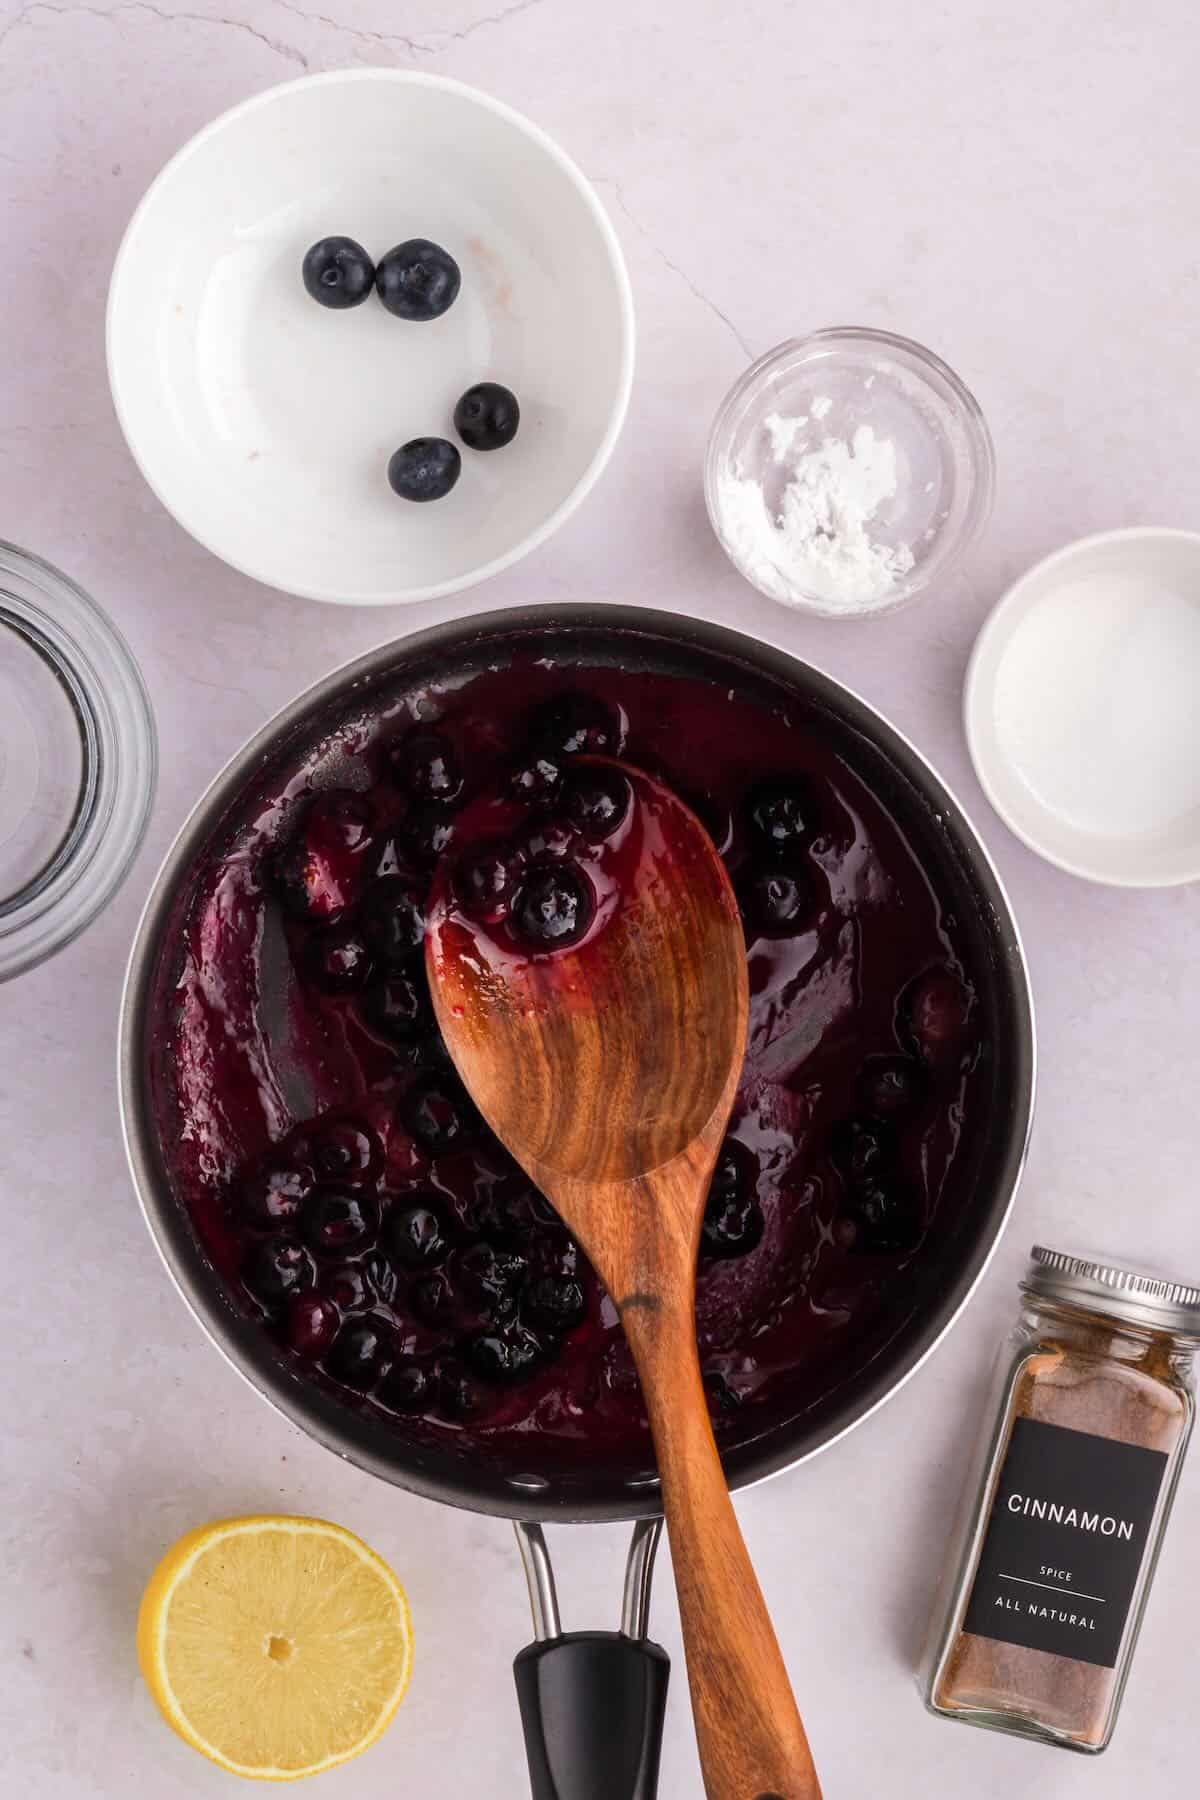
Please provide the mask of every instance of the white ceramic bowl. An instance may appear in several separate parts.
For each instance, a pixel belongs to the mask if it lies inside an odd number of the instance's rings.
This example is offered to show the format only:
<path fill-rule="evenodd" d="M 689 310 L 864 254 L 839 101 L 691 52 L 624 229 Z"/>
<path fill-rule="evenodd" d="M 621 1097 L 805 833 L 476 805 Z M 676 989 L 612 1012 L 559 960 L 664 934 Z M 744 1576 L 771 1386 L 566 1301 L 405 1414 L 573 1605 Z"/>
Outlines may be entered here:
<path fill-rule="evenodd" d="M 625 416 L 632 379 L 634 331 L 631 291 L 618 241 L 595 193 L 576 167 L 538 127 L 482 93 L 449 80 L 397 70 L 362 69 L 318 75 L 268 90 L 220 117 L 189 142 L 160 173 L 135 212 L 116 260 L 108 303 L 108 363 L 114 402 L 132 453 L 160 500 L 203 545 L 240 570 L 278 588 L 329 602 L 379 604 L 426 599 L 461 589 L 517 561 L 566 520 L 605 466 Z M 402 323 L 374 298 L 344 313 L 321 308 L 305 293 L 299 269 L 308 245 L 332 233 L 357 238 L 375 258 L 406 237 L 427 236 L 447 247 L 462 266 L 462 292 L 448 312 L 433 323 Z M 453 436 L 451 412 L 462 391 L 483 378 L 502 382 L 519 396 L 523 423 L 512 446 L 483 455 L 466 451 L 459 485 L 443 500 L 417 506 L 394 497 L 385 478 L 390 452 L 414 436 Z"/>
<path fill-rule="evenodd" d="M 969 664 L 965 689 L 965 726 L 975 769 L 992 805 L 1018 837 L 1057 866 L 1094 881 L 1125 887 L 1166 887 L 1200 878 L 1200 533 L 1139 527 L 1093 536 L 1068 546 L 1032 568 L 1003 596 L 983 628 Z"/>

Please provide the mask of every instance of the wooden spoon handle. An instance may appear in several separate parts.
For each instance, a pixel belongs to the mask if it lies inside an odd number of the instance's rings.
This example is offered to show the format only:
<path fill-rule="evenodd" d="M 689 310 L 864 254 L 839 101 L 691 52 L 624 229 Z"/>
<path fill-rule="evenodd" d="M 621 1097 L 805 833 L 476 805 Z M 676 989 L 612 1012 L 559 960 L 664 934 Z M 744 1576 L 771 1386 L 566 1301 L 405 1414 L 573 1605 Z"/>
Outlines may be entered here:
<path fill-rule="evenodd" d="M 734 1512 L 709 1421 L 689 1304 L 686 1315 L 631 1306 L 623 1320 L 641 1377 L 653 1431 L 674 1568 L 701 1764 L 708 1800 L 821 1800 L 821 1792 L 805 1733 L 776 1637 Z"/>

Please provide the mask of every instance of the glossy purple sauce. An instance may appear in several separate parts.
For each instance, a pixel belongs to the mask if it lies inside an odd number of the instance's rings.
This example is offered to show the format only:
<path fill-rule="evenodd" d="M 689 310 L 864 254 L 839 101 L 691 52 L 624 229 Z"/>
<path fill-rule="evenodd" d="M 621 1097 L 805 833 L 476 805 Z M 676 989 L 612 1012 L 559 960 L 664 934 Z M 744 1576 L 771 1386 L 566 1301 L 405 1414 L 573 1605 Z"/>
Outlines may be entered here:
<path fill-rule="evenodd" d="M 172 1179 L 220 1276 L 306 1376 L 410 1438 L 493 1446 L 512 1461 L 538 1432 L 558 1455 L 586 1437 L 589 1454 L 648 1455 L 648 1430 L 632 1363 L 610 1301 L 552 1213 L 467 1106 L 467 1140 L 431 1150 L 410 1129 L 413 1097 L 423 1082 L 453 1083 L 431 1018 L 400 1046 L 367 1020 L 378 966 L 364 987 L 332 994 L 309 975 L 334 929 L 352 936 L 380 880 L 402 876 L 427 893 L 434 866 L 405 843 L 417 818 L 427 851 L 430 820 L 451 822 L 527 755 L 531 713 L 549 698 L 574 689 L 600 700 L 619 721 L 619 755 L 664 780 L 701 813 L 738 886 L 765 858 L 746 822 L 746 798 L 765 777 L 803 776 L 816 802 L 816 828 L 798 855 L 812 902 L 795 930 L 748 937 L 751 1013 L 747 1060 L 729 1132 L 744 1149 L 762 1236 L 744 1255 L 700 1259 L 696 1322 L 718 1433 L 742 1438 L 852 1377 L 875 1352 L 922 1245 L 955 1206 L 955 1175 L 967 1152 L 980 1050 L 970 953 L 900 825 L 842 757 L 787 710 L 692 677 L 553 663 L 545 656 L 452 686 L 408 690 L 319 741 L 297 743 L 284 773 L 233 817 L 195 880 L 182 921 L 180 960 L 161 987 L 152 1067 L 162 1140 Z M 262 1305 L 241 1280 L 265 1233 L 246 1213 L 245 1186 L 268 1158 L 329 1187 L 313 1160 L 330 1123 L 359 1124 L 375 1146 L 368 1167 L 333 1183 L 364 1194 L 379 1231 L 348 1257 L 315 1256 L 316 1341 L 303 1340 L 298 1301 Z M 880 1057 L 901 1058 L 919 1074 L 920 1100 L 892 1123 L 892 1181 L 919 1215 L 912 1243 L 876 1252 L 857 1219 L 851 1183 L 833 1153 L 838 1124 L 862 1116 L 863 1066 Z M 357 789 L 367 805 L 361 841 L 331 857 L 313 891 L 334 922 L 289 917 L 279 898 L 280 853 L 294 837 L 310 792 Z M 434 813 L 397 783 L 388 756 L 419 720 L 446 734 L 464 778 L 463 793 Z M 358 1389 L 336 1378 L 320 1334 L 366 1317 L 379 1322 L 380 1358 Z M 397 1215 L 426 1202 L 442 1222 L 446 1253 L 430 1267 L 410 1268 L 389 1249 Z M 536 1343 L 537 1358 L 510 1383 L 480 1375 L 471 1346 L 496 1330 Z M 531 1318 L 535 1282 L 579 1282 L 585 1316 L 564 1333 Z M 429 1384 L 412 1412 L 387 1404 L 389 1364 L 421 1372 Z M 481 1244 L 508 1266 L 508 1288 L 499 1309 L 478 1286 Z M 300 1218 L 284 1222 L 283 1235 L 306 1241 Z M 441 1283 L 441 1310 L 421 1284 Z"/>

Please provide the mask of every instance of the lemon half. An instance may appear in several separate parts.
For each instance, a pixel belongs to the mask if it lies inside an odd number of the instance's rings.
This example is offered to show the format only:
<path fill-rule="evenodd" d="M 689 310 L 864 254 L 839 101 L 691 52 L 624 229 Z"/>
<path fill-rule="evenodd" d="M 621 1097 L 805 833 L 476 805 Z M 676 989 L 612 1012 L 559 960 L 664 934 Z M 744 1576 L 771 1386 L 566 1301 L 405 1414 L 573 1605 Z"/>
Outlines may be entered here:
<path fill-rule="evenodd" d="M 297 1780 L 351 1759 L 376 1740 L 393 1717 L 408 1685 L 412 1660 L 411 1630 L 405 1592 L 384 1562 L 352 1533 L 321 1520 L 280 1516 L 258 1516 L 216 1522 L 187 1534 L 162 1558 L 145 1591 L 138 1619 L 138 1654 L 144 1678 L 169 1724 L 190 1744 L 230 1773 L 265 1780 Z"/>

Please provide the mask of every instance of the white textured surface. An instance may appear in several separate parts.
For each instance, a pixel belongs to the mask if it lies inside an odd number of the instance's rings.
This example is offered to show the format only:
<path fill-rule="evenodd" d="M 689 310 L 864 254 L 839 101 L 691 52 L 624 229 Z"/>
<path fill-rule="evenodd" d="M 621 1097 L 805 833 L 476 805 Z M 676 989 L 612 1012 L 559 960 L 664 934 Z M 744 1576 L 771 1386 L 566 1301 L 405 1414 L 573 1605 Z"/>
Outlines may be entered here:
<path fill-rule="evenodd" d="M 1015 1224 L 968 1316 L 930 1366 L 883 1412 L 823 1460 L 744 1498 L 739 1507 L 810 1725 L 829 1800 L 1187 1797 L 1199 1755 L 1193 1598 L 1200 1587 L 1200 1461 L 1185 1479 L 1117 1743 L 1097 1765 L 926 1719 L 908 1678 L 992 1346 L 1011 1314 L 1013 1281 L 1030 1238 L 1128 1252 L 1184 1275 L 1200 1266 L 1194 1100 L 1200 996 L 1200 897 L 1195 889 L 1145 895 L 1093 890 L 1038 863 L 983 809 L 960 735 L 959 691 L 967 649 L 992 598 L 1032 558 L 1080 532 L 1134 522 L 1195 525 L 1198 32 L 1182 0 L 906 6 L 533 0 L 320 0 L 187 0 L 7 4 L 0 18 L 0 164 L 5 254 L 0 429 L 6 533 L 61 564 L 113 611 L 141 659 L 158 704 L 164 771 L 150 842 L 118 904 L 84 940 L 0 999 L 0 1173 L 4 1255 L 0 1297 L 0 1792 L 17 1800 L 179 1800 L 235 1791 L 159 1725 L 133 1666 L 132 1623 L 140 1586 L 163 1544 L 202 1518 L 263 1507 L 318 1511 L 346 1522 L 392 1560 L 409 1586 L 417 1632 L 416 1675 L 399 1722 L 365 1761 L 322 1779 L 330 1797 L 451 1794 L 510 1800 L 526 1791 L 507 1660 L 529 1629 L 509 1528 L 425 1505 L 344 1468 L 265 1410 L 202 1340 L 162 1275 L 133 1203 L 118 1138 L 111 1049 L 121 964 L 154 863 L 203 781 L 274 708 L 341 657 L 463 604 L 390 615 L 330 611 L 275 596 L 220 567 L 170 523 L 132 468 L 108 408 L 100 326 L 109 261 L 133 202 L 166 156 L 209 116 L 254 89 L 310 68 L 376 60 L 444 71 L 491 88 L 554 132 L 600 184 L 628 250 L 639 313 L 642 356 L 630 422 L 609 476 L 559 538 L 468 604 L 575 598 L 641 600 L 726 618 L 814 658 L 891 712 L 978 811 L 1023 921 L 1040 1002 L 1044 1075 L 1034 1151 Z M 946 356 L 978 394 L 998 441 L 997 515 L 969 576 L 892 619 L 838 626 L 788 615 L 739 582 L 704 522 L 699 463 L 711 413 L 749 355 L 796 331 L 848 321 L 908 332 Z M 569 1624 L 612 1623 L 623 1547 L 619 1532 L 559 1533 L 560 1580 Z M 678 1659 L 661 1795 L 696 1800 L 699 1786 Z M 678 1657 L 676 1620 L 667 1579 L 658 1586 L 654 1628 Z"/>

